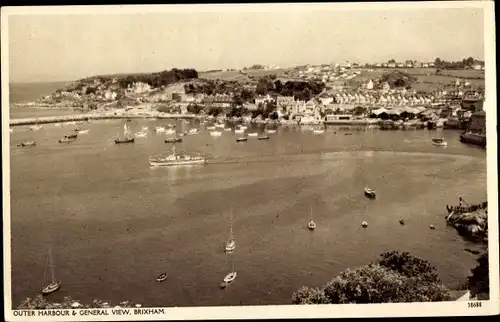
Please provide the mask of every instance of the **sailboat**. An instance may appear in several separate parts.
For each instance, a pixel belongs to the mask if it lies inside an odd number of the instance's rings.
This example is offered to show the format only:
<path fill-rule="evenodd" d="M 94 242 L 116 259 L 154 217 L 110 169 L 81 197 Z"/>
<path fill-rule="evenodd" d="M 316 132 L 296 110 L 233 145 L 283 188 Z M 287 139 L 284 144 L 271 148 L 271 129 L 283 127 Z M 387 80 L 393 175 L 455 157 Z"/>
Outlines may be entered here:
<path fill-rule="evenodd" d="M 223 281 L 220 286 L 222 287 L 220 288 L 224 288 L 230 284 L 236 279 L 237 275 L 237 273 L 234 268 L 234 259 L 233 255 L 229 255 L 231 256 L 232 267 L 231 272 L 226 275 L 223 280 Z"/>
<path fill-rule="evenodd" d="M 127 125 L 127 123 L 125 123 L 124 126 L 124 136 L 126 136 L 122 139 L 119 138 L 115 139 L 115 143 L 117 144 L 124 143 L 134 143 L 135 140 L 133 136 L 131 136 L 130 131 Z"/>
<path fill-rule="evenodd" d="M 230 233 L 228 241 L 226 243 L 225 248 L 226 252 L 230 252 L 234 251 L 236 246 L 233 234 L 232 217 L 232 209 L 231 209 L 230 228 Z"/>
<path fill-rule="evenodd" d="M 47 261 L 47 264 L 45 268 L 44 279 L 42 287 L 42 293 L 43 295 L 47 295 L 56 291 L 60 288 L 61 284 L 61 282 L 55 280 L 54 267 L 53 263 L 52 262 L 52 255 L 50 247 L 49 249 Z M 47 266 L 49 266 L 51 270 L 51 278 L 52 278 L 50 283 L 46 285 L 46 270 Z"/>
<path fill-rule="evenodd" d="M 308 228 L 311 230 L 314 230 L 316 227 L 316 225 L 314 221 L 313 222 L 312 213 L 312 207 L 311 205 L 310 212 L 310 220 L 308 224 Z"/>

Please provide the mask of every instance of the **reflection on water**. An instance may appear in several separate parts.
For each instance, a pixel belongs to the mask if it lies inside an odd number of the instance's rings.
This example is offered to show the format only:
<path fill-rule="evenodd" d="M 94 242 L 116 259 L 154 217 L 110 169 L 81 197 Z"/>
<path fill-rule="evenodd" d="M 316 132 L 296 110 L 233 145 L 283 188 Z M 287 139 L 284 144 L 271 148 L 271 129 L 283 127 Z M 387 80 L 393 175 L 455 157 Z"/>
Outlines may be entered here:
<path fill-rule="evenodd" d="M 281 127 L 267 142 L 251 138 L 243 144 L 235 142 L 238 135 L 228 131 L 218 138 L 211 137 L 196 120 L 191 125 L 201 129 L 201 134 L 183 137 L 182 151 L 208 154 L 212 159 L 205 166 L 149 167 L 148 156 L 170 151 L 161 134 L 152 135 L 128 145 L 113 145 L 117 132 L 123 130 L 123 121 L 110 120 L 84 124 L 90 131 L 69 145 L 56 143 L 58 139 L 80 125 L 45 126 L 39 133 L 18 127 L 10 136 L 11 162 L 12 291 L 14 305 L 24 296 L 37 294 L 43 274 L 46 249 L 51 244 L 58 277 L 64 285 L 54 299 L 70 296 L 86 302 L 99 298 L 111 302 L 130 300 L 150 306 L 289 304 L 293 292 L 302 285 L 321 285 L 344 269 L 374 261 L 380 253 L 393 249 L 407 251 L 436 265 L 443 283 L 453 285 L 464 278 L 475 265 L 475 257 L 462 249 L 476 247 L 463 240 L 444 220 L 445 205 L 456 203 L 459 194 L 471 203 L 483 201 L 486 196 L 486 173 L 485 150 L 461 144 L 456 131 L 442 131 L 449 147 L 445 150 L 430 143 L 435 134 L 431 131 L 356 131 L 329 127 L 322 136 L 294 127 Z M 224 291 L 219 290 L 221 279 L 229 272 L 223 247 L 228 235 L 228 208 L 233 207 L 236 242 L 235 265 L 238 275 L 237 281 Z M 135 133 L 148 124 L 151 133 L 155 126 L 166 126 L 174 121 L 134 120 L 128 124 Z M 18 149 L 14 146 L 24 140 L 37 140 L 37 148 Z M 306 229 L 311 205 L 317 226 L 314 233 Z M 362 193 L 365 185 L 377 190 L 377 200 L 370 200 Z M 169 279 L 160 285 L 155 279 L 160 271 L 168 271 Z M 264 126 L 250 125 L 247 132 L 263 131 Z M 365 230 L 359 225 L 366 220 L 369 225 Z M 404 227 L 398 223 L 403 215 L 406 221 Z"/>

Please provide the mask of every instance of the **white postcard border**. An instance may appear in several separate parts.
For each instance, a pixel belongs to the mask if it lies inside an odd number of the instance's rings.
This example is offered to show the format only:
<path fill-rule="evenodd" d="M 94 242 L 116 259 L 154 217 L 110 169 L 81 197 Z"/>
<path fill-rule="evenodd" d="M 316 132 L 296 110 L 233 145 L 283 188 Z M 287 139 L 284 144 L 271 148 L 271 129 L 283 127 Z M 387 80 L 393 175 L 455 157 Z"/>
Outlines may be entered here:
<path fill-rule="evenodd" d="M 498 217 L 492 216 L 488 217 L 489 239 L 490 301 L 480 301 L 482 307 L 470 308 L 467 301 L 461 302 L 373 304 L 339 305 L 299 305 L 208 307 L 164 307 L 164 314 L 111 315 L 111 309 L 98 309 L 104 312 L 108 312 L 109 316 L 95 315 L 82 315 L 83 310 L 52 310 L 69 312 L 70 316 L 39 316 L 36 310 L 23 312 L 35 312 L 35 317 L 15 316 L 12 307 L 11 297 L 10 210 L 10 176 L 10 162 L 9 105 L 9 72 L 8 15 L 71 14 L 124 14 L 170 12 L 208 12 L 242 10 L 259 12 L 281 10 L 299 11 L 326 10 L 377 10 L 427 8 L 480 8 L 484 9 L 485 73 L 487 120 L 487 174 L 488 206 L 490 214 L 498 214 L 498 202 L 496 116 L 496 83 L 494 2 L 485 1 L 437 1 L 431 2 L 381 3 L 285 4 L 207 5 L 198 5 L 152 6 L 148 5 L 128 6 L 2 7 L 1 32 L 2 62 L 2 108 L 3 202 L 4 252 L 4 295 L 5 319 L 11 321 L 75 321 L 83 319 L 89 321 L 116 320 L 128 320 L 241 319 L 327 317 L 375 317 L 430 316 L 466 316 L 499 314 L 499 294 Z"/>

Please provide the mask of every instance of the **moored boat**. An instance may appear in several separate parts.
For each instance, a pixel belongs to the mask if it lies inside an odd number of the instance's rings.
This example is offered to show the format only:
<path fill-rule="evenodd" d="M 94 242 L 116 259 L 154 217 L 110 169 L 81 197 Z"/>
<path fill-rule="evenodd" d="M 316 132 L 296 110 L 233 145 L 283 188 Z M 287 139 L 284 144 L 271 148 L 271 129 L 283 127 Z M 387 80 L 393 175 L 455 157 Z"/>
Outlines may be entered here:
<path fill-rule="evenodd" d="M 222 132 L 218 131 L 211 131 L 210 134 L 212 136 L 221 136 L 222 134 Z"/>
<path fill-rule="evenodd" d="M 165 132 L 165 127 L 161 126 L 157 126 L 156 128 L 155 126 L 155 131 L 159 133 Z"/>
<path fill-rule="evenodd" d="M 65 136 L 63 137 L 57 142 L 62 143 L 71 143 L 75 141 L 76 139 L 76 137 L 73 137 Z"/>
<path fill-rule="evenodd" d="M 272 134 L 276 133 L 276 130 L 274 129 L 266 129 L 266 132 L 270 134 Z"/>
<path fill-rule="evenodd" d="M 376 197 L 376 193 L 375 190 L 371 189 L 367 187 L 365 187 L 364 190 L 365 195 L 370 198 L 374 198 Z"/>
<path fill-rule="evenodd" d="M 142 132 L 137 132 L 135 133 L 135 137 L 141 138 L 146 137 L 148 133 L 144 131 L 140 131 Z"/>
<path fill-rule="evenodd" d="M 161 273 L 157 278 L 157 282 L 161 282 L 167 279 L 168 275 L 168 274 L 164 272 L 165 273 Z"/>
<path fill-rule="evenodd" d="M 115 139 L 115 144 L 133 143 L 135 142 L 135 138 L 132 136 L 131 135 L 130 131 L 127 125 L 127 123 L 125 123 L 124 126 L 124 138 L 119 138 Z"/>
<path fill-rule="evenodd" d="M 445 138 L 434 138 L 436 139 L 432 139 L 432 144 L 439 146 L 447 146 L 447 142 L 443 139 Z"/>
<path fill-rule="evenodd" d="M 191 165 L 206 164 L 206 157 L 199 155 L 189 155 L 185 154 L 181 155 L 177 155 L 175 151 L 175 146 L 173 146 L 171 155 L 163 156 L 158 155 L 149 157 L 149 162 L 150 166 L 164 166 L 187 165 Z"/>
<path fill-rule="evenodd" d="M 134 143 L 135 141 L 135 139 L 133 138 L 126 138 L 124 139 L 115 139 L 115 144 Z"/>
<path fill-rule="evenodd" d="M 41 129 L 42 127 L 42 125 L 33 125 L 35 126 L 31 126 L 30 129 L 30 130 L 35 131 L 37 131 Z"/>
<path fill-rule="evenodd" d="M 239 142 L 244 142 L 248 140 L 246 137 L 239 137 L 241 138 L 237 138 L 236 141 Z"/>
<path fill-rule="evenodd" d="M 216 127 L 214 126 L 209 126 L 207 127 L 206 128 L 206 129 L 211 131 L 216 129 Z"/>
<path fill-rule="evenodd" d="M 251 137 L 257 137 L 258 135 L 259 134 L 255 132 L 253 133 L 248 133 L 247 135 Z"/>
<path fill-rule="evenodd" d="M 324 129 L 321 130 L 317 129 L 315 130 L 313 130 L 313 134 L 323 134 L 324 133 Z"/>
<path fill-rule="evenodd" d="M 235 129 L 235 133 L 237 134 L 241 134 L 244 133 L 245 130 L 241 129 Z"/>
<path fill-rule="evenodd" d="M 52 262 L 52 255 L 50 247 L 49 250 L 48 257 L 46 267 L 47 269 L 47 266 L 50 267 L 51 273 L 51 281 L 49 284 L 45 284 L 46 282 L 46 269 L 45 271 L 43 284 L 42 289 L 41 291 L 43 295 L 47 295 L 52 293 L 56 291 L 60 288 L 61 284 L 61 281 L 57 281 L 55 278 L 54 270 L 54 266 Z"/>
<path fill-rule="evenodd" d="M 23 147 L 36 146 L 36 142 L 34 141 L 24 141 L 17 145 L 19 147 Z"/>
<path fill-rule="evenodd" d="M 75 130 L 76 133 L 81 134 L 85 134 L 89 132 L 89 129 L 81 130 L 77 129 L 79 130 Z"/>
<path fill-rule="evenodd" d="M 178 137 L 174 137 L 176 138 L 171 138 L 165 139 L 165 143 L 180 143 L 182 142 L 182 138 Z"/>
<path fill-rule="evenodd" d="M 270 137 L 266 135 L 264 136 L 260 136 L 259 135 L 258 140 L 268 140 L 269 138 Z"/>

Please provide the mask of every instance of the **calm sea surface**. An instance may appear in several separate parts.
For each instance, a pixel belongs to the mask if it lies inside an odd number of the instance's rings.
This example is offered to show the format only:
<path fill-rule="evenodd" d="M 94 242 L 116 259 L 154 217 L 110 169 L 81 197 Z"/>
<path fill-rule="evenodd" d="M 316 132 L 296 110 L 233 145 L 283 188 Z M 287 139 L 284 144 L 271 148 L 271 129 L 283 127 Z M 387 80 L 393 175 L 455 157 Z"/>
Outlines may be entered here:
<path fill-rule="evenodd" d="M 455 204 L 459 195 L 471 203 L 486 201 L 486 150 L 459 143 L 457 131 L 443 131 L 449 147 L 432 146 L 431 139 L 438 134 L 434 131 L 392 131 L 331 127 L 322 135 L 316 135 L 304 128 L 282 127 L 266 142 L 250 137 L 246 143 L 237 143 L 235 132 L 226 132 L 220 137 L 211 137 L 196 120 L 188 124 L 177 121 L 177 129 L 201 127 L 201 134 L 185 137 L 178 150 L 206 153 L 212 160 L 205 166 L 150 168 L 147 160 L 150 155 L 167 151 L 171 146 L 164 143 L 165 136 L 150 131 L 156 126 L 176 121 L 156 120 L 140 120 L 128 122 L 135 132 L 148 125 L 150 130 L 148 138 L 137 138 L 135 144 L 115 145 L 113 141 L 123 128 L 123 121 L 111 120 L 79 125 L 45 125 L 38 133 L 17 126 L 11 134 L 11 211 L 13 304 L 17 305 L 24 296 L 35 296 L 41 287 L 48 248 L 52 248 L 56 277 L 64 283 L 59 291 L 50 296 L 56 301 L 68 296 L 88 303 L 96 298 L 115 303 L 127 299 L 148 306 L 170 306 L 290 304 L 293 292 L 302 285 L 319 286 L 339 274 L 342 270 L 375 261 L 381 252 L 398 249 L 427 260 L 436 266 L 443 282 L 454 287 L 469 274 L 477 256 L 464 251 L 464 248 L 478 248 L 460 237 L 444 220 L 446 204 Z M 234 228 L 237 246 L 233 261 L 239 277 L 225 290 L 219 290 L 219 284 L 232 267 L 223 249 L 229 234 L 229 210 L 233 208 Z M 91 129 L 72 144 L 58 144 L 60 137 L 73 131 L 76 126 Z M 365 186 L 377 189 L 377 200 L 368 200 L 362 192 Z M 20 149 L 15 146 L 23 140 L 37 140 L 37 147 Z M 318 227 L 312 232 L 307 229 L 310 207 Z M 164 283 L 156 283 L 157 274 L 165 271 L 170 275 Z M 255 125 L 247 131 L 263 131 L 263 126 Z M 400 217 L 405 217 L 406 226 L 398 224 Z M 368 221 L 368 229 L 361 228 L 361 221 Z M 436 230 L 429 230 L 429 224 L 436 225 Z"/>

